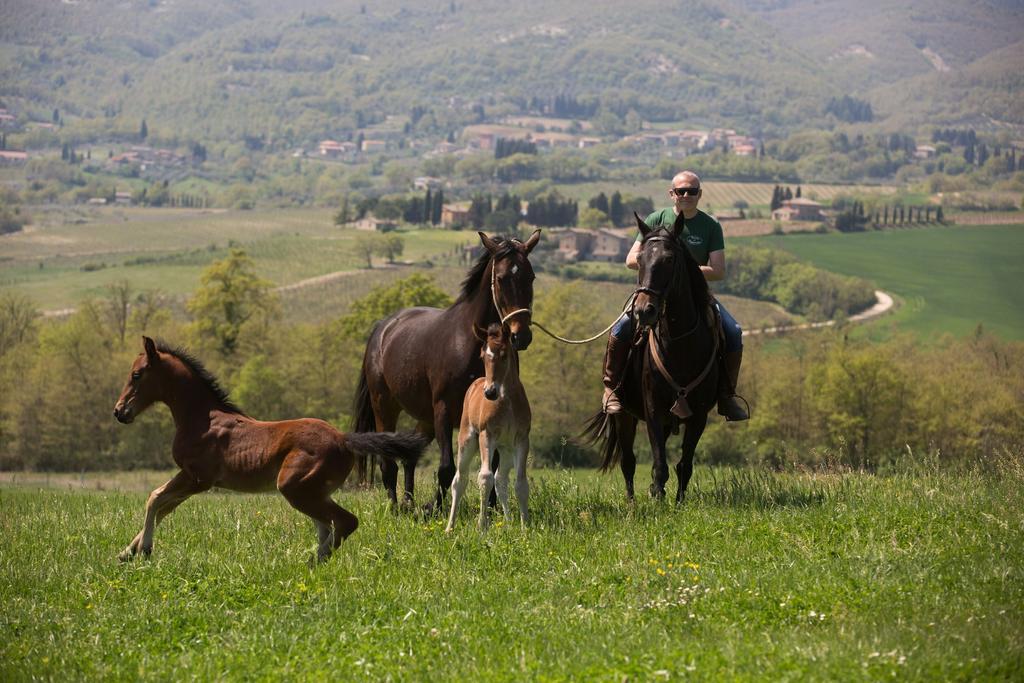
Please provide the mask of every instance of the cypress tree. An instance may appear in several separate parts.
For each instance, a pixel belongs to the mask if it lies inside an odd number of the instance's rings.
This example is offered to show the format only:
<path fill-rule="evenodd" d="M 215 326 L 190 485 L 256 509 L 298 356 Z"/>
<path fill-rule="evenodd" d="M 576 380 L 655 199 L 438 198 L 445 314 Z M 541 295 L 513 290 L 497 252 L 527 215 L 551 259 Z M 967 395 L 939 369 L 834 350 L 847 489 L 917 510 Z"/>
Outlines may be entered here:
<path fill-rule="evenodd" d="M 444 200 L 443 190 L 439 189 L 437 194 L 434 197 L 432 210 L 430 216 L 430 221 L 432 225 L 437 225 L 441 223 L 441 219 Z"/>

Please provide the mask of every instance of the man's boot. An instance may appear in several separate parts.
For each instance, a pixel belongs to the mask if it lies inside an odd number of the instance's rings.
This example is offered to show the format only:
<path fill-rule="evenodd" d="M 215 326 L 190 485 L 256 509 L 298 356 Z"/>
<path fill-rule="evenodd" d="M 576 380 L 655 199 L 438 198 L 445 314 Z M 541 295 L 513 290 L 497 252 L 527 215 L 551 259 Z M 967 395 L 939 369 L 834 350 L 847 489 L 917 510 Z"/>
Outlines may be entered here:
<path fill-rule="evenodd" d="M 605 387 L 603 401 L 603 411 L 608 414 L 614 414 L 622 411 L 622 406 L 619 398 L 615 392 L 622 380 L 627 362 L 631 345 L 629 340 L 620 340 L 613 335 L 609 335 L 604 365 L 603 381 Z"/>
<path fill-rule="evenodd" d="M 726 417 L 726 421 L 743 421 L 750 418 L 746 407 L 740 403 L 735 391 L 742 360 L 742 349 L 725 353 L 719 366 L 718 413 Z"/>

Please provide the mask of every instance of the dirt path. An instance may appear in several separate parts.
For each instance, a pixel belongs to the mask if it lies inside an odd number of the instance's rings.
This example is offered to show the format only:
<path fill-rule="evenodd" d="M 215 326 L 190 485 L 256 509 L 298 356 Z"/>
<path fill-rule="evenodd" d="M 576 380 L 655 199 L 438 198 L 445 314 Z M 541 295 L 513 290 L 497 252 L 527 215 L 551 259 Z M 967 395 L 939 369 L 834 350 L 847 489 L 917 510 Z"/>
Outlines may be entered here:
<path fill-rule="evenodd" d="M 893 297 L 881 290 L 875 290 L 876 302 L 872 307 L 848 318 L 849 322 L 864 322 L 878 317 L 891 310 L 894 306 Z M 836 320 L 825 321 L 772 327 L 750 330 L 744 330 L 744 335 L 775 334 L 799 330 L 812 329 L 835 326 Z"/>

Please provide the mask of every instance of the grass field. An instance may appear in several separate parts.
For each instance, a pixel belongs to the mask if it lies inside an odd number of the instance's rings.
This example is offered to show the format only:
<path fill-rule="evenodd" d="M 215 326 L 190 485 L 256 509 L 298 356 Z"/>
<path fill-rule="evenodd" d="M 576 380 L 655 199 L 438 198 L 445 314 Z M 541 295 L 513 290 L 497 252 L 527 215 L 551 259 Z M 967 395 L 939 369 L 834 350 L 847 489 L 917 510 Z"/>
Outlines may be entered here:
<path fill-rule="evenodd" d="M 687 505 L 679 508 L 641 498 L 633 508 L 623 503 L 620 476 L 551 470 L 532 472 L 531 528 L 499 522 L 484 536 L 474 529 L 475 490 L 455 532 L 445 536 L 441 520 L 424 521 L 386 511 L 381 490 L 340 493 L 337 498 L 359 516 L 362 525 L 329 563 L 313 570 L 306 566 L 314 545 L 312 525 L 277 496 L 206 494 L 186 503 L 158 529 L 153 559 L 120 566 L 114 558 L 140 526 L 145 496 L 136 473 L 95 480 L 95 486 L 127 485 L 130 491 L 73 490 L 6 483 L 0 490 L 0 625 L 0 680 L 328 679 L 337 680 L 676 680 L 684 678 L 746 680 L 1007 680 L 1018 676 L 1024 664 L 1024 482 L 1018 465 L 1000 475 L 925 473 L 879 477 L 860 474 L 791 475 L 698 468 Z M 637 482 L 645 488 L 650 474 L 642 467 Z"/>
<path fill-rule="evenodd" d="M 827 270 L 866 278 L 899 297 L 902 305 L 895 315 L 886 317 L 884 322 L 913 332 L 925 339 L 946 333 L 960 336 L 970 333 L 979 324 L 1006 339 L 1024 340 L 1024 266 L 1020 260 L 1024 250 L 1024 225 L 962 227 L 950 226 L 846 234 L 802 235 L 756 238 L 753 243 L 778 247 Z"/>
<path fill-rule="evenodd" d="M 171 295 L 185 295 L 198 287 L 200 273 L 211 262 L 225 256 L 229 244 L 241 246 L 253 257 L 258 274 L 281 286 L 344 269 L 355 271 L 365 266 L 352 247 L 360 232 L 334 227 L 329 211 L 303 210 L 263 212 L 128 208 L 124 209 L 78 209 L 46 212 L 26 232 L 3 237 L 0 246 L 0 286 L 27 293 L 44 311 L 74 306 L 84 297 L 101 296 L 107 284 L 126 278 L 137 289 L 157 288 Z M 419 261 L 444 257 L 477 237 L 474 233 L 437 230 L 399 232 L 405 240 L 404 260 Z"/>

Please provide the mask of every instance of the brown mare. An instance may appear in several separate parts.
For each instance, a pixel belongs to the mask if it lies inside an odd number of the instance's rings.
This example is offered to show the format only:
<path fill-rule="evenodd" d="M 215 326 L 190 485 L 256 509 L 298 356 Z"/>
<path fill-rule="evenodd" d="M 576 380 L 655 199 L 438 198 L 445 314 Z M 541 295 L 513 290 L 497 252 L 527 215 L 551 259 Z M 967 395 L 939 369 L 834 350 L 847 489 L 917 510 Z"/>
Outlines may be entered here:
<path fill-rule="evenodd" d="M 114 416 L 126 425 L 154 402 L 163 402 L 170 408 L 176 428 L 172 449 L 173 460 L 182 469 L 166 483 L 152 492 L 147 502 L 144 527 L 119 556 L 123 562 L 140 553 L 151 555 L 155 526 L 190 496 L 215 487 L 247 492 L 268 491 L 276 487 L 293 507 L 314 519 L 318 536 L 317 560 L 323 561 L 358 527 L 357 518 L 332 500 L 331 494 L 344 483 L 358 457 L 374 455 L 415 462 L 428 442 L 417 434 L 342 434 L 324 421 L 309 418 L 265 423 L 249 417 L 233 404 L 213 376 L 192 356 L 143 336 L 144 350 L 132 364 L 130 376 L 114 408 Z"/>
<path fill-rule="evenodd" d="M 489 524 L 488 498 L 495 487 L 506 518 L 510 517 L 508 485 L 510 471 L 514 464 L 516 471 L 516 494 L 519 506 L 521 524 L 526 525 L 528 521 L 527 503 L 529 490 L 526 469 L 531 421 L 531 411 L 525 390 L 519 378 L 518 354 L 509 342 L 507 329 L 495 322 L 487 329 L 487 338 L 481 351 L 485 375 L 475 380 L 466 393 L 463 408 L 458 443 L 457 469 L 451 487 L 452 494 L 451 509 L 446 532 L 453 530 L 457 510 L 468 481 L 468 471 L 475 449 L 479 447 L 481 464 L 478 480 L 482 497 L 478 526 L 483 531 Z M 513 452 L 514 457 L 496 465 L 491 457 L 500 446 Z"/>
<path fill-rule="evenodd" d="M 588 423 L 585 433 L 602 441 L 603 461 L 601 470 L 608 470 L 618 459 L 625 480 L 627 497 L 633 499 L 636 461 L 633 446 L 638 420 L 645 420 L 653 457 L 651 495 L 659 499 L 664 497 L 668 474 L 666 441 L 683 424 L 682 456 L 676 467 L 678 482 L 676 502 L 682 503 L 693 469 L 693 460 L 697 445 L 707 423 L 707 413 L 716 402 L 717 381 L 718 323 L 712 312 L 710 291 L 695 259 L 677 239 L 684 226 L 684 218 L 680 213 L 671 229 L 652 229 L 636 216 L 643 239 L 639 262 L 639 274 L 633 309 L 640 325 L 640 335 L 647 334 L 642 346 L 635 345 L 623 386 L 623 412 L 611 415 L 599 412 Z"/>
<path fill-rule="evenodd" d="M 525 243 L 512 239 L 493 238 L 478 233 L 486 251 L 468 273 L 456 302 L 446 310 L 422 307 L 403 309 L 376 324 L 368 340 L 355 403 L 354 432 L 394 431 L 401 410 L 417 421 L 420 433 L 436 438 L 440 451 L 438 483 L 433 509 L 438 514 L 455 473 L 452 445 L 453 428 L 460 423 L 464 396 L 470 384 L 483 373 L 479 350 L 490 323 L 500 323 L 509 327 L 512 346 L 524 351 L 532 341 L 531 322 L 534 273 L 528 257 L 540 238 L 540 230 L 536 230 Z M 381 458 L 381 476 L 392 503 L 397 504 L 397 465 L 393 458 Z M 405 462 L 405 504 L 412 505 L 415 462 Z"/>

